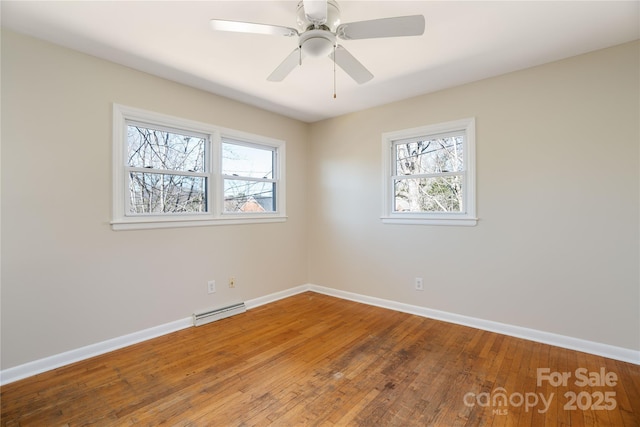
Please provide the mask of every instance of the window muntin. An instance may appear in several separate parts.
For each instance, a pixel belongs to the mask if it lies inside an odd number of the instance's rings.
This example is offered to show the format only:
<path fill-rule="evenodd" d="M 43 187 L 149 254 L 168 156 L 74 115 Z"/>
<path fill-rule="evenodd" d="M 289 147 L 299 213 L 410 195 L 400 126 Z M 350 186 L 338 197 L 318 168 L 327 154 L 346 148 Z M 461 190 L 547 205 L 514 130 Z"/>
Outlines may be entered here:
<path fill-rule="evenodd" d="M 241 214 L 261 212 L 276 212 L 277 176 L 276 165 L 277 149 L 273 147 L 250 144 L 223 138 L 222 145 L 222 173 L 224 184 L 224 213 L 236 213 Z"/>
<path fill-rule="evenodd" d="M 111 225 L 114 230 L 123 230 L 229 224 L 280 222 L 286 220 L 286 196 L 285 183 L 286 145 L 284 141 L 120 105 L 113 104 L 113 211 Z M 225 170 L 223 175 L 223 140 L 233 145 L 237 158 L 228 157 L 224 162 Z M 237 197 L 239 191 L 249 195 L 235 207 L 225 206 L 225 197 Z M 253 153 L 253 163 L 246 167 L 246 153 Z"/>
<path fill-rule="evenodd" d="M 162 129 L 156 126 L 132 122 L 127 122 L 127 164 L 129 197 L 127 215 L 151 214 L 158 215 L 185 213 L 208 213 L 208 201 L 207 188 L 209 181 L 208 153 L 209 137 L 203 134 L 193 134 L 183 131 Z"/>
<path fill-rule="evenodd" d="M 477 221 L 475 214 L 475 119 L 466 119 L 392 132 L 384 133 L 382 137 L 383 149 L 384 188 L 383 193 L 383 222 L 390 223 L 449 225 L 475 225 Z"/>

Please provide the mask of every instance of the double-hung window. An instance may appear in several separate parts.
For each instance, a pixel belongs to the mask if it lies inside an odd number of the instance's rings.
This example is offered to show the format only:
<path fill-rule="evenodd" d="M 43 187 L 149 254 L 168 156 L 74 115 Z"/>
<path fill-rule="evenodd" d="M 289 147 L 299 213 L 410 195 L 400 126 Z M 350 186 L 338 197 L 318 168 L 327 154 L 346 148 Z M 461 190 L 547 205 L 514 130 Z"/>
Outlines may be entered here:
<path fill-rule="evenodd" d="M 382 218 L 383 222 L 444 225 L 475 225 L 477 220 L 475 216 L 475 126 L 474 119 L 461 120 L 383 134 L 384 206 Z"/>
<path fill-rule="evenodd" d="M 125 173 L 128 178 L 128 196 L 125 201 L 127 216 L 144 215 L 198 214 L 208 212 L 208 189 L 210 182 L 209 148 L 210 144 L 210 135 L 161 127 L 157 125 L 130 121 L 126 121 L 127 141 L 125 165 Z"/>
<path fill-rule="evenodd" d="M 258 145 L 248 142 L 222 137 L 222 170 L 224 201 L 224 213 L 230 213 L 275 212 L 278 190 L 276 177 L 278 176 L 277 165 L 277 148 L 272 146 Z"/>
<path fill-rule="evenodd" d="M 113 213 L 112 226 L 113 230 L 191 226 L 238 223 L 282 221 L 286 220 L 284 171 L 285 145 L 283 141 L 114 104 L 113 187 Z"/>

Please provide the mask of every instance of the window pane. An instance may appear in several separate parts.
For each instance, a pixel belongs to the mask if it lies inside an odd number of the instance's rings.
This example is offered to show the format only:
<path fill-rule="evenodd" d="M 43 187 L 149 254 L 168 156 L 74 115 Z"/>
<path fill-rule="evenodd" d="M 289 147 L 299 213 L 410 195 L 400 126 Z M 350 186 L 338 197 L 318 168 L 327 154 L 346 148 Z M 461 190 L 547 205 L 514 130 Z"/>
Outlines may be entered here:
<path fill-rule="evenodd" d="M 396 175 L 429 174 L 448 172 L 459 172 L 464 170 L 463 157 L 463 136 L 452 136 L 454 137 L 434 138 L 403 143 L 398 141 L 394 145 L 396 168 Z"/>
<path fill-rule="evenodd" d="M 394 212 L 463 212 L 462 186 L 463 176 L 458 175 L 456 176 L 451 176 L 431 178 L 394 180 Z"/>
<path fill-rule="evenodd" d="M 222 174 L 232 176 L 239 176 L 253 178 L 260 178 L 273 179 L 274 150 L 267 148 L 264 149 L 228 143 L 222 143 Z"/>
<path fill-rule="evenodd" d="M 275 183 L 271 182 L 258 181 L 236 180 L 225 179 L 224 184 L 225 212 L 274 212 L 275 200 Z"/>
<path fill-rule="evenodd" d="M 144 173 L 130 172 L 130 213 L 189 213 L 206 212 L 206 178 L 202 177 L 173 175 L 152 173 Z"/>
<path fill-rule="evenodd" d="M 143 168 L 198 172 L 205 172 L 205 156 L 206 138 L 186 135 L 131 125 L 127 127 L 128 151 L 128 166 Z"/>

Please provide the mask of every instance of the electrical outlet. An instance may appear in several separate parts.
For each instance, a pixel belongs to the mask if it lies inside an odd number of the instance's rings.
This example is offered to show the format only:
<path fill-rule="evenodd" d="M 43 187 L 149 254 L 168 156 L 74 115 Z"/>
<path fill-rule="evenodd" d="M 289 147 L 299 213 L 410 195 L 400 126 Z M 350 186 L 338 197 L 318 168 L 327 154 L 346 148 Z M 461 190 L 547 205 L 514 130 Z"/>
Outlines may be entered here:
<path fill-rule="evenodd" d="M 229 278 L 229 288 L 235 288 L 235 276 L 234 278 L 233 276 Z"/>
<path fill-rule="evenodd" d="M 416 277 L 415 280 L 415 289 L 419 291 L 423 291 L 424 289 L 423 283 L 423 279 L 420 277 Z"/>
<path fill-rule="evenodd" d="M 215 280 L 210 280 L 212 281 L 208 281 L 208 292 L 209 294 L 217 292 L 216 291 L 216 289 Z"/>

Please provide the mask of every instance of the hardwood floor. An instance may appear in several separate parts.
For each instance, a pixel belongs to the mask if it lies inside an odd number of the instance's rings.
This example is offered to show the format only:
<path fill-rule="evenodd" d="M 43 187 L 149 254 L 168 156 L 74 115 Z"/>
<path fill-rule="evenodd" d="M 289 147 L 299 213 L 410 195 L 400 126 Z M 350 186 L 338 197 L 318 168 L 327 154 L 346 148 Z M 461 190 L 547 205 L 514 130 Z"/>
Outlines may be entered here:
<path fill-rule="evenodd" d="M 294 296 L 205 326 L 190 328 L 1 387 L 1 426 L 151 425 L 206 426 L 298 425 L 427 426 L 640 426 L 640 366 L 343 300 L 310 292 Z M 554 383 L 564 373 L 570 373 L 565 385 Z M 606 382 L 594 383 L 604 369 Z M 537 368 L 549 368 L 544 379 Z"/>

